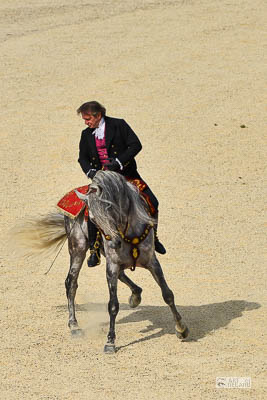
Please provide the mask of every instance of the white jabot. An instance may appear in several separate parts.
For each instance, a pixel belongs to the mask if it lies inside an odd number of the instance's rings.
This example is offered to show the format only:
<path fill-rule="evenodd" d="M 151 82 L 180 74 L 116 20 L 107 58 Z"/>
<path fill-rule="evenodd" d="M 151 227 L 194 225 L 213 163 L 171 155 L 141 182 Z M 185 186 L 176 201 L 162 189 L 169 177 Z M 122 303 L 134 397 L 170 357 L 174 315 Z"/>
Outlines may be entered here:
<path fill-rule="evenodd" d="M 102 139 L 104 138 L 105 130 L 105 121 L 103 117 L 102 117 L 100 121 L 99 126 L 91 133 L 98 139 Z"/>

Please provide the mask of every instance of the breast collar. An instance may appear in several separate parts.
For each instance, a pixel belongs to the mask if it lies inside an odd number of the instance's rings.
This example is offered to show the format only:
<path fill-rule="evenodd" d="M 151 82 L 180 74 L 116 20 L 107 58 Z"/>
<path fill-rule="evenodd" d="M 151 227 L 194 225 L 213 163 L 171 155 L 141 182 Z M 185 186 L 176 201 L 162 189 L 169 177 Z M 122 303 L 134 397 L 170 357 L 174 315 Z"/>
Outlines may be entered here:
<path fill-rule="evenodd" d="M 130 245 L 131 245 L 130 252 L 130 254 L 133 260 L 133 265 L 130 269 L 132 270 L 130 271 L 134 271 L 136 267 L 137 260 L 140 254 L 139 245 L 142 242 L 146 239 L 150 231 L 153 226 L 154 225 L 150 224 L 145 225 L 143 232 L 140 236 L 136 236 L 130 237 L 125 235 L 128 229 L 128 221 L 125 229 L 123 233 L 119 228 L 118 230 L 119 234 L 123 241 Z M 111 241 L 112 239 L 110 235 L 106 235 L 99 227 L 99 229 L 105 238 L 106 240 Z"/>

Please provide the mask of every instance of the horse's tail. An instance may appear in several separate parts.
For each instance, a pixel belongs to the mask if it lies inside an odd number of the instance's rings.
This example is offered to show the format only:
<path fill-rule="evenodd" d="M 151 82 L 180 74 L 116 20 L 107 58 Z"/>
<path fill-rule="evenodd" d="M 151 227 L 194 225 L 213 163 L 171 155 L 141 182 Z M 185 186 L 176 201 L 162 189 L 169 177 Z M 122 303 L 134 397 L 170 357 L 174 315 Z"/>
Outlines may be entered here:
<path fill-rule="evenodd" d="M 54 253 L 59 248 L 66 238 L 66 234 L 64 222 L 64 215 L 54 212 L 41 217 L 29 219 L 24 223 L 13 231 L 12 235 L 15 240 L 15 244 L 17 244 L 25 256 L 30 256 Z"/>

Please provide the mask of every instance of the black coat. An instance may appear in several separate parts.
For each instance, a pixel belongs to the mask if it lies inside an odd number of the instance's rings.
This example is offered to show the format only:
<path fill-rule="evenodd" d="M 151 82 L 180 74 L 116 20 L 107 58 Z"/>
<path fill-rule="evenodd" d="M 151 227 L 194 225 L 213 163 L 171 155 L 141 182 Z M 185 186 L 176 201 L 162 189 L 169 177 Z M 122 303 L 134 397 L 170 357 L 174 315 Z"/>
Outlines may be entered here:
<path fill-rule="evenodd" d="M 137 172 L 137 166 L 134 158 L 142 148 L 142 146 L 138 138 L 129 125 L 122 119 L 118 119 L 109 117 L 105 117 L 105 138 L 108 157 L 113 158 L 118 158 L 123 166 L 123 170 L 119 171 L 122 175 L 137 179 L 140 175 Z M 100 170 L 102 166 L 100 162 L 95 142 L 95 137 L 92 133 L 94 129 L 88 128 L 82 131 L 79 148 L 79 157 L 78 161 L 86 175 L 90 169 Z"/>

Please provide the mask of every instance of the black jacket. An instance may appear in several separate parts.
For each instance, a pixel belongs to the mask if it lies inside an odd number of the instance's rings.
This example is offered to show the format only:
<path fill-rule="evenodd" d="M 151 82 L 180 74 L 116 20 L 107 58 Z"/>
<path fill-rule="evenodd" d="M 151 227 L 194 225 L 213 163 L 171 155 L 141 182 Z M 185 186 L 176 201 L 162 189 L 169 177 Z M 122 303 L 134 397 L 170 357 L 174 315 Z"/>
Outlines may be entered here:
<path fill-rule="evenodd" d="M 142 148 L 142 146 L 138 138 L 129 125 L 122 119 L 118 119 L 109 117 L 105 117 L 105 137 L 108 157 L 113 158 L 118 158 L 123 166 L 123 170 L 119 171 L 122 175 L 137 179 L 140 175 L 137 172 L 137 166 L 134 158 Z M 102 166 L 99 159 L 94 136 L 92 133 L 94 129 L 88 128 L 82 131 L 79 148 L 79 157 L 78 161 L 86 175 L 90 169 L 100 170 Z"/>

